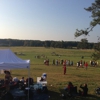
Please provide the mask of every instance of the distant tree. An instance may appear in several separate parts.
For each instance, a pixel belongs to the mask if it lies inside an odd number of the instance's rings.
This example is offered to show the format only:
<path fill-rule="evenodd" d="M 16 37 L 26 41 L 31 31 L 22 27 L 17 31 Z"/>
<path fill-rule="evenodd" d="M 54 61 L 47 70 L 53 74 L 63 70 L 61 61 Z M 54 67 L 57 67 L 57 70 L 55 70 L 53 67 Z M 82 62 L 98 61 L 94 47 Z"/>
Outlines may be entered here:
<path fill-rule="evenodd" d="M 97 41 L 99 42 L 94 44 L 94 49 L 95 51 L 92 55 L 94 61 L 95 59 L 95 61 L 99 59 L 100 59 L 100 41 Z M 100 38 L 97 39 L 100 40 Z"/>
<path fill-rule="evenodd" d="M 28 46 L 28 41 L 26 39 L 24 42 L 24 46 Z"/>
<path fill-rule="evenodd" d="M 55 43 L 55 48 L 59 48 L 60 43 L 61 42 L 57 41 Z"/>
<path fill-rule="evenodd" d="M 87 43 L 88 43 L 88 40 L 85 38 L 80 40 L 82 41 L 80 42 Z"/>
<path fill-rule="evenodd" d="M 84 39 L 81 39 L 81 41 L 83 49 L 88 49 L 88 41 L 85 37 Z"/>
<path fill-rule="evenodd" d="M 77 48 L 80 49 L 88 49 L 88 40 L 85 38 L 80 40 L 82 41 L 78 43 Z"/>
<path fill-rule="evenodd" d="M 8 39 L 8 44 L 9 42 L 8 46 L 12 46 L 12 39 Z"/>
<path fill-rule="evenodd" d="M 95 0 L 93 4 L 92 2 L 92 5 L 90 7 L 86 8 L 84 8 L 86 11 L 91 12 L 92 16 L 91 14 L 92 20 L 90 23 L 90 26 L 87 28 L 83 30 L 83 29 L 80 30 L 76 29 L 76 31 L 74 35 L 76 36 L 74 37 L 78 37 L 82 35 L 86 36 L 89 35 L 89 34 L 93 29 L 95 26 L 100 25 L 100 0 Z M 93 59 L 97 59 L 95 60 L 100 59 L 100 57 L 99 58 L 98 55 L 100 56 L 100 50 L 100 46 L 99 47 L 98 45 L 100 45 L 100 41 L 99 43 L 98 41 L 97 47 L 95 49 L 95 53 L 91 56 L 93 56 Z M 100 40 L 100 39 L 99 38 L 99 40 Z"/>
<path fill-rule="evenodd" d="M 51 41 L 51 43 L 50 47 L 55 47 L 55 41 Z"/>
<path fill-rule="evenodd" d="M 44 42 L 44 47 L 50 47 L 50 45 L 51 45 L 49 40 L 45 41 Z"/>

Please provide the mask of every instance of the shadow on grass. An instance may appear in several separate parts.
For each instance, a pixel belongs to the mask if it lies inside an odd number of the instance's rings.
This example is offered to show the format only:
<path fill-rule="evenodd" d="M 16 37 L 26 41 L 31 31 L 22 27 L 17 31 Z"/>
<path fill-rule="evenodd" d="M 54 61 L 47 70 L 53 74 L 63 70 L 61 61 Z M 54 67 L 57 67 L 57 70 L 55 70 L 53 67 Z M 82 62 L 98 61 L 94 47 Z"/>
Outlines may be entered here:
<path fill-rule="evenodd" d="M 63 100 L 100 100 L 100 95 L 94 95 L 88 94 L 88 96 L 87 97 L 79 96 L 78 95 L 73 97 L 68 97 L 66 91 L 64 89 L 59 89 L 60 93 L 60 94 L 64 94 L 65 98 L 64 96 Z M 57 99 L 60 100 L 62 99 Z"/>
<path fill-rule="evenodd" d="M 49 100 L 62 100 L 60 96 L 60 93 L 52 91 L 49 90 L 48 93 L 49 96 Z"/>

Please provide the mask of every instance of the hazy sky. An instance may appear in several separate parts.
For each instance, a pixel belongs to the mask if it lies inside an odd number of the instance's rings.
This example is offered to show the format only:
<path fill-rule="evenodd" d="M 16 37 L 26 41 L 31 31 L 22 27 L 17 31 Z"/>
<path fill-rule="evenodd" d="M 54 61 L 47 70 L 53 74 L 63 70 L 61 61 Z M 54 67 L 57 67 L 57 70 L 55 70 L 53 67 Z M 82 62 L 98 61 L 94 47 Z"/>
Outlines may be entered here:
<path fill-rule="evenodd" d="M 81 37 L 75 39 L 74 34 L 77 28 L 80 29 L 84 29 L 88 27 L 89 27 L 91 19 L 91 13 L 90 13 L 83 9 L 88 7 L 95 1 L 93 0 L 0 0 L 0 38 L 3 39 L 9 38 L 14 39 L 41 40 L 45 40 L 70 41 L 80 41 L 81 38 L 85 38 L 81 36 Z M 91 35 L 86 37 L 89 41 L 90 42 L 97 42 L 97 36 L 99 36 L 100 29 L 98 25 L 97 27 L 93 28 L 95 29 L 89 34 Z"/>

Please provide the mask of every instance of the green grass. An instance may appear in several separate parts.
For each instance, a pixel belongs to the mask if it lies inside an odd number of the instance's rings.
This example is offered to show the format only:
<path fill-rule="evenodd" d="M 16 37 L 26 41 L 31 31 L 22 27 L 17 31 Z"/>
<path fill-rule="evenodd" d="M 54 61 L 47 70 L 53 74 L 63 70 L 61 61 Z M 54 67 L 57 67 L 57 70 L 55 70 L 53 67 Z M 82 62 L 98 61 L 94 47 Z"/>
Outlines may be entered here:
<path fill-rule="evenodd" d="M 76 69 L 76 63 L 81 60 L 89 62 L 91 59 L 91 55 L 93 51 L 94 50 L 86 50 L 68 49 L 60 49 L 37 47 L 9 47 L 13 52 L 17 52 L 18 54 L 17 56 L 23 59 L 30 59 L 31 62 L 30 67 L 30 75 L 32 78 L 33 76 L 35 83 L 38 76 L 40 77 L 44 72 L 47 73 L 47 79 L 48 83 L 47 86 L 49 90 L 50 100 L 61 100 L 60 94 L 62 93 L 63 89 L 68 83 L 70 81 L 76 86 L 77 86 L 79 90 L 79 85 L 83 83 L 87 83 L 89 88 L 89 96 L 85 98 L 83 97 L 77 98 L 74 100 L 100 100 L 100 96 L 99 96 L 94 93 L 94 89 L 99 86 L 100 86 L 100 67 L 90 67 L 90 65 L 86 71 L 85 68 L 82 68 Z M 60 59 L 58 60 L 64 59 L 69 60 L 73 60 L 74 64 L 74 66 L 67 66 L 67 71 L 66 75 L 63 75 L 63 67 L 62 65 L 56 66 L 52 65 L 52 60 L 55 59 Z M 12 76 L 15 77 L 22 78 L 20 77 L 25 76 L 26 79 L 28 76 L 28 71 L 25 69 L 15 69 L 17 70 L 12 70 Z M 45 58 L 43 58 L 43 57 L 39 59 L 34 57 L 37 55 L 45 55 L 50 61 L 50 65 L 48 66 L 44 65 L 43 62 Z M 52 55 L 52 52 L 54 52 L 59 55 L 61 57 Z M 9 48 L 7 47 L 0 47 L 0 49 Z M 4 78 L 4 74 L 3 76 L 1 73 L 0 78 Z M 26 55 L 19 55 L 21 52 L 25 54 Z M 82 56 L 84 56 L 84 59 L 81 59 Z M 100 61 L 100 60 L 98 61 L 99 63 Z M 67 98 L 66 100 L 68 100 Z"/>

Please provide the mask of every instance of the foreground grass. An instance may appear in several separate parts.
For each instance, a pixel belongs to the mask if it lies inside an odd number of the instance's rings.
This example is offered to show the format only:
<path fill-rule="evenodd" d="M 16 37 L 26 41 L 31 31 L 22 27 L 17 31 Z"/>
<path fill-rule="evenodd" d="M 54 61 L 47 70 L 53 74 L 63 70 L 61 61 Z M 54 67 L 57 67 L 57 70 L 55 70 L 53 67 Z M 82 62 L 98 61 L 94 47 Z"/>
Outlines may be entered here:
<path fill-rule="evenodd" d="M 40 77 L 42 73 L 46 72 L 47 74 L 47 79 L 48 83 L 47 86 L 49 91 L 50 99 L 51 100 L 61 100 L 60 94 L 64 92 L 63 89 L 68 83 L 70 81 L 76 86 L 77 86 L 79 90 L 79 85 L 85 83 L 89 84 L 88 85 L 89 91 L 89 96 L 85 98 L 81 97 L 80 98 L 76 98 L 76 99 L 81 100 L 100 100 L 100 96 L 96 95 L 94 91 L 96 87 L 100 86 L 100 68 L 98 67 L 96 68 L 92 67 L 88 67 L 88 70 L 85 70 L 85 68 L 82 68 L 76 69 L 76 67 L 69 67 L 68 65 L 67 70 L 67 71 L 66 75 L 63 75 L 63 70 L 62 66 L 55 66 L 49 65 L 51 66 L 39 65 L 31 65 L 31 67 L 30 74 L 32 78 L 33 76 L 35 83 L 36 81 L 36 79 L 39 75 Z M 27 70 L 23 70 L 17 69 L 19 70 L 12 70 L 12 76 L 15 77 L 15 76 L 19 78 L 19 80 L 22 76 L 26 76 L 24 77 L 27 78 L 28 72 Z"/>
<path fill-rule="evenodd" d="M 76 62 L 80 60 L 81 60 L 81 56 L 85 55 L 84 56 L 84 60 L 89 62 L 91 59 L 91 55 L 93 51 L 94 50 L 71 50 L 61 49 L 45 48 L 41 48 L 23 47 L 10 47 L 10 49 L 14 52 L 20 53 L 21 52 L 25 54 L 24 56 L 20 55 L 16 55 L 19 57 L 23 59 L 30 59 L 31 62 L 30 67 L 30 75 L 32 78 L 33 76 L 35 83 L 38 76 L 40 77 L 44 72 L 47 73 L 47 79 L 48 83 L 47 86 L 49 90 L 50 100 L 61 100 L 60 94 L 62 93 L 63 89 L 68 83 L 70 80 L 76 87 L 77 85 L 78 89 L 80 84 L 86 83 L 88 84 L 89 92 L 89 96 L 85 98 L 82 97 L 78 98 L 75 99 L 79 100 L 100 100 L 100 96 L 96 95 L 94 92 L 95 88 L 99 86 L 100 86 L 100 67 L 90 67 L 90 65 L 86 71 L 84 68 L 82 68 L 76 69 Z M 53 66 L 52 63 L 52 61 L 53 59 L 69 59 L 74 61 L 74 66 L 67 66 L 67 71 L 66 75 L 63 75 L 63 66 L 61 65 L 57 66 Z M 26 79 L 28 76 L 28 70 L 26 69 L 15 69 L 10 71 L 12 71 L 12 76 L 14 77 L 18 77 L 20 79 L 23 75 Z M 50 65 L 48 66 L 44 65 L 43 62 L 43 61 L 45 58 L 36 59 L 34 56 L 38 55 L 42 55 L 43 54 L 47 56 L 47 57 L 50 61 Z M 60 55 L 60 58 L 57 56 L 52 56 L 51 53 L 54 52 L 55 52 Z M 3 76 L 1 73 L 0 78 L 4 78 L 4 74 Z"/>

